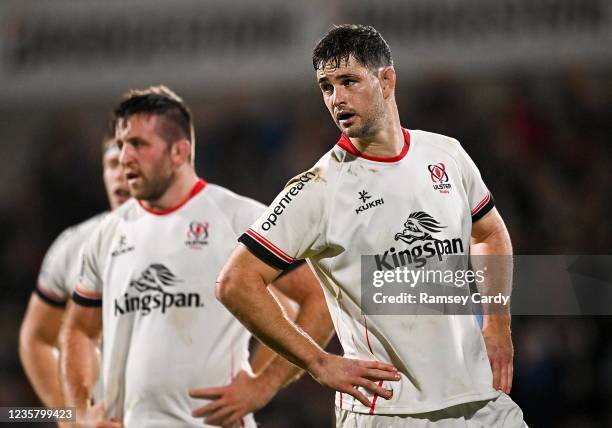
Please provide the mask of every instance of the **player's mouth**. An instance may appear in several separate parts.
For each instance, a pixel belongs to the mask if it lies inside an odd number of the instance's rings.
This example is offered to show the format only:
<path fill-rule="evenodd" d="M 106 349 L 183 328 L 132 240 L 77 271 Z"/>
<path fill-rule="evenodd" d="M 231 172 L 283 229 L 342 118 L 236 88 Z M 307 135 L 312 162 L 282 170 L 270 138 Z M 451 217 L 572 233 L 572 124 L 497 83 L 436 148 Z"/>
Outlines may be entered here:
<path fill-rule="evenodd" d="M 349 125 L 356 114 L 353 112 L 347 111 L 344 111 L 336 113 L 336 118 L 339 124 L 345 126 Z"/>
<path fill-rule="evenodd" d="M 113 192 L 116 197 L 120 203 L 122 203 L 129 199 L 131 197 L 130 192 L 126 189 L 121 188 L 117 189 Z"/>
<path fill-rule="evenodd" d="M 134 185 L 137 180 L 140 179 L 140 175 L 138 173 L 132 172 L 126 172 L 125 175 L 129 185 Z"/>

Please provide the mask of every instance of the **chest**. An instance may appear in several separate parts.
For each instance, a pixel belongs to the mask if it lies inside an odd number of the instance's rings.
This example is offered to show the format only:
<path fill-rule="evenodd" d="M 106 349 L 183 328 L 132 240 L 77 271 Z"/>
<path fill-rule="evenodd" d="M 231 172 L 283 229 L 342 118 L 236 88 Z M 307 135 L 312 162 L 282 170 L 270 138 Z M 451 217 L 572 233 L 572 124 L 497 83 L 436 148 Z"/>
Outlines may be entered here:
<path fill-rule="evenodd" d="M 151 291 L 157 291 L 163 293 L 188 292 L 206 293 L 212 296 L 217 275 L 236 244 L 236 237 L 224 218 L 210 214 L 203 210 L 198 212 L 165 217 L 159 216 L 147 216 L 136 221 L 123 223 L 116 234 L 107 258 L 103 274 L 104 292 L 113 295 L 141 293 Z"/>
<path fill-rule="evenodd" d="M 345 262 L 364 255 L 389 254 L 390 265 L 384 268 L 393 268 L 393 253 L 402 253 L 405 257 L 396 260 L 400 265 L 411 262 L 407 258 L 409 253 L 419 260 L 429 257 L 440 258 L 440 254 L 452 254 L 463 253 L 467 250 L 471 228 L 471 219 L 467 195 L 460 171 L 453 159 L 439 156 L 415 158 L 398 164 L 381 166 L 364 162 L 353 162 L 346 165 L 333 200 L 333 212 L 329 219 L 328 240 L 331 245 L 341 249 L 340 253 Z"/>

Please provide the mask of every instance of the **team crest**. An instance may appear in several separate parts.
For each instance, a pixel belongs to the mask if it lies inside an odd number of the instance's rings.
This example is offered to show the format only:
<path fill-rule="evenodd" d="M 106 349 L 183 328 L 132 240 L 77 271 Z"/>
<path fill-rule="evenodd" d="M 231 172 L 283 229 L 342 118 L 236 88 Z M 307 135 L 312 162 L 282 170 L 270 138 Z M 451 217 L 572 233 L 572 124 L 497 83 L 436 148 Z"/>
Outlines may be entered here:
<path fill-rule="evenodd" d="M 196 221 L 192 221 L 189 226 L 187 234 L 188 239 L 185 242 L 185 244 L 193 249 L 201 249 L 204 245 L 208 245 L 209 227 L 209 222 L 203 223 Z"/>
<path fill-rule="evenodd" d="M 452 187 L 449 182 L 449 178 L 446 169 L 445 164 L 441 162 L 437 164 L 428 165 L 428 169 L 430 176 L 430 178 L 434 184 L 433 185 L 433 189 L 438 191 L 444 194 L 448 194 Z"/>

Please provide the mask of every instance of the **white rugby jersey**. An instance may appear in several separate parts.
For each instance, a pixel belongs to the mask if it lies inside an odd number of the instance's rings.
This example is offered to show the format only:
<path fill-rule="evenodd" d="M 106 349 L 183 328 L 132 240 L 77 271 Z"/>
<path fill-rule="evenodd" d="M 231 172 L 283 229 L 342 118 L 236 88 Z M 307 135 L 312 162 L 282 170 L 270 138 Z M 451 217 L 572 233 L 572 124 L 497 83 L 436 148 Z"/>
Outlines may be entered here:
<path fill-rule="evenodd" d="M 49 248 L 45 256 L 39 273 L 35 292 L 42 300 L 51 305 L 61 307 L 65 306 L 67 300 L 72 294 L 73 290 L 77 283 L 80 271 L 80 253 L 83 245 L 107 213 L 101 213 L 85 221 L 64 230 L 55 240 Z"/>
<path fill-rule="evenodd" d="M 307 172 L 292 179 L 265 212 L 240 239 L 253 253 L 272 266 L 283 268 L 296 259 L 307 258 L 323 287 L 332 318 L 346 357 L 389 362 L 397 367 L 401 375 L 400 382 L 386 382 L 384 387 L 393 389 L 393 397 L 389 401 L 373 396 L 370 409 L 345 394 L 336 393 L 336 406 L 359 413 L 382 414 L 410 414 L 433 411 L 462 403 L 493 398 L 499 394 L 492 387 L 492 375 L 482 335 L 475 317 L 467 315 L 363 315 L 361 308 L 361 256 L 413 250 L 419 244 L 424 255 L 428 240 L 450 242 L 449 253 L 469 254 L 472 224 L 493 208 L 493 198 L 482 181 L 478 169 L 456 140 L 441 135 L 415 130 L 404 130 L 405 144 L 400 154 L 390 158 L 377 158 L 361 154 L 345 136 Z M 441 226 L 428 235 L 411 237 L 406 225 L 408 219 Z"/>
<path fill-rule="evenodd" d="M 237 195 L 221 187 L 200 180 L 183 203 L 171 210 L 155 211 L 146 209 L 134 199 L 127 202 L 105 219 L 84 248 L 82 274 L 73 296 L 75 302 L 84 305 L 103 305 L 103 364 L 104 398 L 107 415 L 121 417 L 125 427 L 145 427 L 204 426 L 201 418 L 191 417 L 192 410 L 206 404 L 205 400 L 189 398 L 188 391 L 195 387 L 213 387 L 227 385 L 240 369 L 250 370 L 248 347 L 250 334 L 215 297 L 214 291 L 217 275 L 235 247 L 237 238 L 266 208 L 258 202 Z M 252 414 L 242 420 L 242 426 L 255 426 Z"/>

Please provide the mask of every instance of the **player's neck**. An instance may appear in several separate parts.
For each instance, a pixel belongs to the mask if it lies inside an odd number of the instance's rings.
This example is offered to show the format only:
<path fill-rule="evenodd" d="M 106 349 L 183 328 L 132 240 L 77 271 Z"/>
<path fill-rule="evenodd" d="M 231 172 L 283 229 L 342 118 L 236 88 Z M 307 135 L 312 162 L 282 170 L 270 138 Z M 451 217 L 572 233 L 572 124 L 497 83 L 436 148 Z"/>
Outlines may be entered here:
<path fill-rule="evenodd" d="M 163 211 L 170 210 L 182 204 L 190 195 L 199 179 L 192 168 L 185 168 L 187 169 L 177 171 L 176 178 L 163 195 L 158 200 L 142 200 L 140 201 L 143 206 L 148 209 L 158 211 Z"/>
<path fill-rule="evenodd" d="M 398 114 L 394 114 L 383 125 L 380 130 L 370 137 L 366 138 L 350 138 L 351 142 L 360 153 L 373 157 L 386 158 L 398 156 L 402 151 L 405 144 L 405 140 Z"/>

